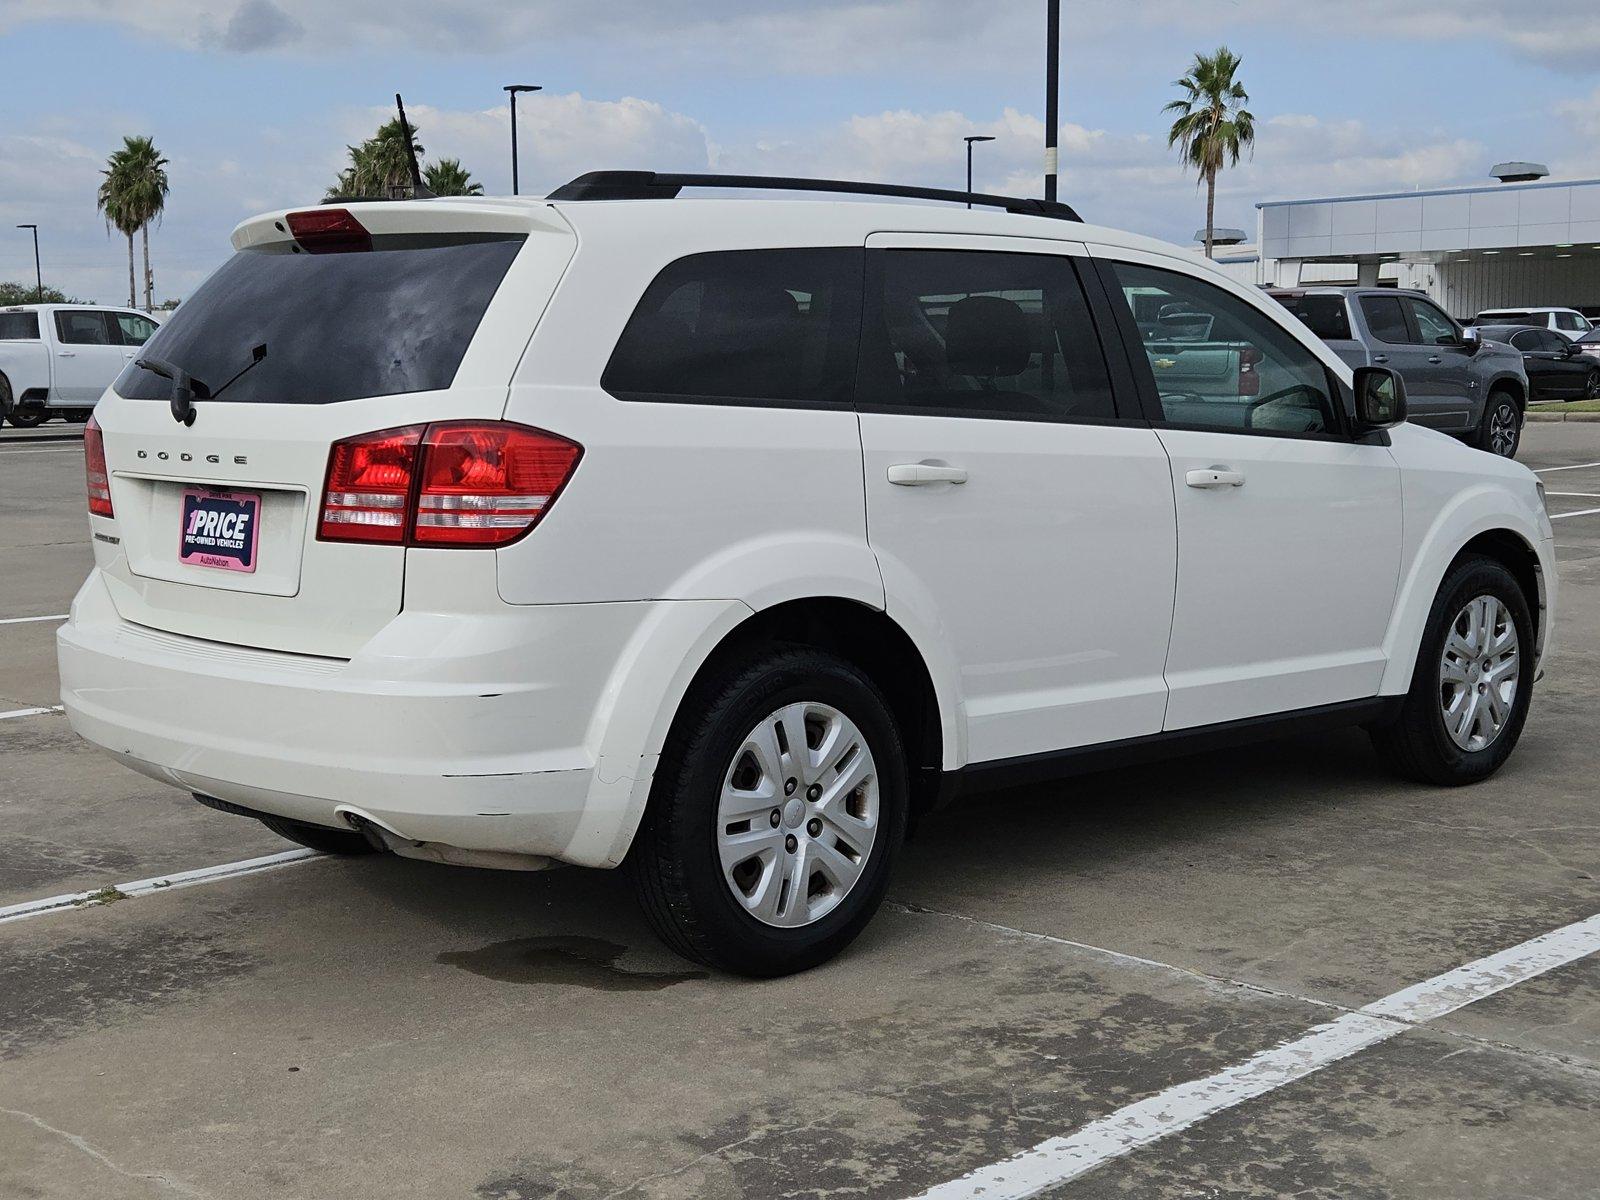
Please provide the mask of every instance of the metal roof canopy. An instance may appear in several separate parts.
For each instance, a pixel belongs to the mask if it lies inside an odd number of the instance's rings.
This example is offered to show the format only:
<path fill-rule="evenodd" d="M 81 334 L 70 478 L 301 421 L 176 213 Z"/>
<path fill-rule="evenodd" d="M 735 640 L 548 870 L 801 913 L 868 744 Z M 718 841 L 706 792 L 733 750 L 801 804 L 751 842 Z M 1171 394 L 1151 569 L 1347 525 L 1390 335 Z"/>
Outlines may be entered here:
<path fill-rule="evenodd" d="M 1435 262 L 1497 254 L 1545 257 L 1594 253 L 1600 249 L 1600 180 L 1548 181 L 1259 203 L 1262 256 L 1267 259 L 1369 263 L 1388 261 Z"/>

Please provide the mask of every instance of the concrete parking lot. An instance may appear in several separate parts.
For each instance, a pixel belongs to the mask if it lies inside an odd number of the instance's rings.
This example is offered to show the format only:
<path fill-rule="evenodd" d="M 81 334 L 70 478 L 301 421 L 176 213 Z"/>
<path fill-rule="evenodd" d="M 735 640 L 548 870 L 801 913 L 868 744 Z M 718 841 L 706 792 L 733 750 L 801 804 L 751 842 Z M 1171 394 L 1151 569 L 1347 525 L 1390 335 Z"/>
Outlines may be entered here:
<path fill-rule="evenodd" d="M 1358 733 L 1313 737 L 973 799 L 930 820 L 907 852 L 888 907 L 849 953 L 820 971 L 764 984 L 707 975 L 652 940 L 620 876 L 572 869 L 524 876 L 389 859 L 302 858 L 117 900 L 36 911 L 29 902 L 283 853 L 292 848 L 256 823 L 210 811 L 81 745 L 57 711 L 53 631 L 88 566 L 80 445 L 0 438 L 0 907 L 21 906 L 0 928 L 0 1197 L 327 1197 L 638 1198 L 915 1197 L 974 1171 L 990 1173 L 938 1195 L 1001 1196 L 1029 1186 L 1059 1197 L 1592 1197 L 1600 1167 L 1600 960 L 1549 933 L 1600 914 L 1600 737 L 1600 424 L 1530 424 L 1522 455 L 1549 487 L 1563 575 L 1557 650 L 1512 763 L 1490 783 L 1452 792 L 1393 782 Z M 1405 990 L 1513 947 L 1471 979 L 1496 981 L 1433 1003 L 1456 983 Z"/>

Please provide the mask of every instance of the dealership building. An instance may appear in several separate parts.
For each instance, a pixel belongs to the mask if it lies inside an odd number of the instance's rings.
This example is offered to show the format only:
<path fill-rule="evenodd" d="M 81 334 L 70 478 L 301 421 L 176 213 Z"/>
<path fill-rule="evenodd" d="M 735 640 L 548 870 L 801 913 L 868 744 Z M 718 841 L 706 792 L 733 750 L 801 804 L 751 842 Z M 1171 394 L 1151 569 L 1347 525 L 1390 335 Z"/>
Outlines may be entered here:
<path fill-rule="evenodd" d="M 1600 180 L 1550 181 L 1539 164 L 1506 163 L 1493 168 L 1501 182 L 1485 186 L 1259 203 L 1255 245 L 1218 246 L 1217 260 L 1230 274 L 1249 282 L 1288 287 L 1332 282 L 1420 288 L 1459 318 L 1488 308 L 1539 305 L 1600 307 Z"/>

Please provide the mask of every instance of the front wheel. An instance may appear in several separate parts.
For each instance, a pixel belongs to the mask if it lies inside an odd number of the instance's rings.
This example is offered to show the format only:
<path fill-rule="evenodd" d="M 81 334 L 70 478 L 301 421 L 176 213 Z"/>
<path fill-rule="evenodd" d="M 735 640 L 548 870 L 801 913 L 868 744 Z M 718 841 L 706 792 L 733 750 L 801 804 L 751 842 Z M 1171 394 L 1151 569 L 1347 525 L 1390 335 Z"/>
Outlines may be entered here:
<path fill-rule="evenodd" d="M 1477 448 L 1509 459 L 1514 458 L 1519 445 L 1522 421 L 1520 408 L 1513 396 L 1503 391 L 1498 391 L 1490 394 L 1475 441 Z"/>
<path fill-rule="evenodd" d="M 798 646 L 773 649 L 735 661 L 697 684 L 686 699 L 659 764 L 645 820 L 629 856 L 630 871 L 645 915 L 664 942 L 687 957 L 733 973 L 762 977 L 790 974 L 824 963 L 850 944 L 879 908 L 904 834 L 908 802 L 908 775 L 902 743 L 889 707 L 873 682 L 851 663 L 825 652 Z"/>
<path fill-rule="evenodd" d="M 1394 772 L 1419 782 L 1450 786 L 1473 783 L 1488 778 L 1502 766 L 1518 742 L 1530 706 L 1536 654 L 1536 631 L 1525 594 L 1512 574 L 1498 561 L 1471 555 L 1454 566 L 1443 583 L 1431 611 L 1414 670 L 1412 684 L 1394 721 L 1371 730 L 1375 748 Z"/>
<path fill-rule="evenodd" d="M 1600 400 L 1600 369 L 1594 369 L 1589 372 L 1586 378 L 1581 399 L 1589 401 Z"/>

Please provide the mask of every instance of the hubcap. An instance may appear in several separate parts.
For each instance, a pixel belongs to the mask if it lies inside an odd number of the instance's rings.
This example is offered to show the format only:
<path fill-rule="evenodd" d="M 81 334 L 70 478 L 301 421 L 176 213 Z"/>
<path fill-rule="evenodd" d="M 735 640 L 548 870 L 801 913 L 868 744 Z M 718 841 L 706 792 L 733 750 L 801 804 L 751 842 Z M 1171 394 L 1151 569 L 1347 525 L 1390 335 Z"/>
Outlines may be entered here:
<path fill-rule="evenodd" d="M 1501 456 L 1510 457 L 1515 451 L 1517 440 L 1517 423 L 1515 407 L 1507 401 L 1497 406 L 1491 416 L 1490 433 L 1490 445 L 1493 452 Z"/>
<path fill-rule="evenodd" d="M 778 927 L 801 927 L 820 920 L 841 903 L 861 877 L 875 844 L 880 808 L 880 791 L 871 749 L 855 724 L 835 707 L 817 702 L 798 702 L 771 713 L 747 734 L 725 773 L 717 814 L 717 846 L 725 881 L 738 903 L 761 923 Z M 787 780 L 799 782 L 785 797 Z"/>
<path fill-rule="evenodd" d="M 1520 674 L 1519 638 L 1509 609 L 1496 597 L 1485 595 L 1470 601 L 1457 615 L 1446 638 L 1440 665 L 1440 708 L 1446 730 L 1459 748 L 1471 752 L 1485 749 L 1499 737 L 1513 712 Z"/>

